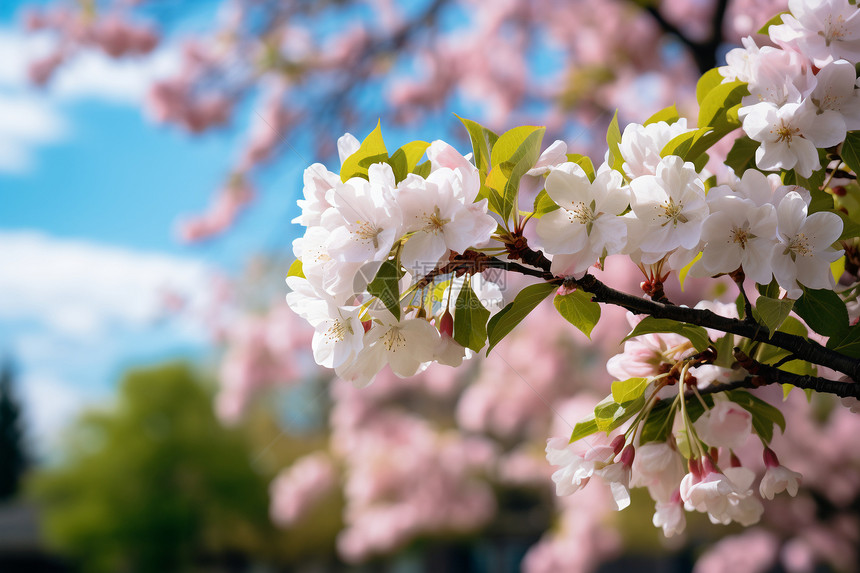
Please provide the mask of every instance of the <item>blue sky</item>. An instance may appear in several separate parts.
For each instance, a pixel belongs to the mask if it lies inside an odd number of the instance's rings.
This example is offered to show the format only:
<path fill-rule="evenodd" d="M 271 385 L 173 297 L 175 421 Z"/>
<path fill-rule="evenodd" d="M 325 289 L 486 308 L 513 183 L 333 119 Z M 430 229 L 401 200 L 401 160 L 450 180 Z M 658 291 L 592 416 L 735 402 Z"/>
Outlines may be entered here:
<path fill-rule="evenodd" d="M 298 230 L 288 222 L 296 215 L 295 199 L 301 191 L 302 161 L 284 161 L 264 176 L 265 191 L 229 235 L 201 245 L 185 245 L 176 240 L 174 230 L 178 215 L 200 213 L 223 180 L 226 168 L 241 143 L 242 117 L 229 126 L 195 138 L 179 130 L 155 126 L 141 113 L 140 102 L 147 79 L 157 72 L 158 62 L 114 62 L 92 55 L 75 59 L 45 91 L 31 88 L 24 77 L 24 62 L 41 48 L 40 39 L 24 33 L 15 23 L 16 1 L 0 4 L 0 354 L 14 357 L 19 375 L 19 390 L 27 410 L 30 436 L 41 453 L 51 453 L 63 426 L 83 407 L 106 402 L 124 368 L 184 356 L 211 368 L 215 359 L 204 330 L 193 318 L 169 318 L 160 303 L 167 289 L 187 297 L 198 315 L 205 308 L 212 272 L 237 273 L 251 252 L 286 250 Z M 195 19 L 207 19 L 204 8 L 199 15 L 191 11 L 176 26 L 195 27 Z M 164 63 L 171 55 L 157 53 L 154 60 Z"/>
<path fill-rule="evenodd" d="M 176 358 L 191 359 L 213 372 L 218 356 L 198 318 L 206 312 L 214 274 L 239 274 L 251 255 L 262 252 L 289 256 L 291 241 L 301 230 L 290 222 L 297 214 L 296 200 L 301 194 L 302 172 L 313 156 L 301 143 L 257 177 L 258 198 L 228 234 L 202 244 L 186 245 L 176 240 L 175 227 L 179 217 L 203 212 L 241 146 L 253 101 L 244 101 L 230 125 L 194 137 L 177 128 L 154 125 L 141 110 L 141 101 L 152 78 L 168 74 L 176 62 L 176 35 L 211 28 L 217 0 L 194 3 L 163 3 L 161 13 L 150 15 L 166 25 L 166 40 L 153 56 L 140 60 L 111 60 L 92 51 L 74 56 L 43 90 L 31 87 L 26 77 L 26 62 L 50 47 L 45 37 L 26 33 L 16 22 L 21 0 L 0 3 L 0 355 L 11 355 L 18 369 L 19 393 L 25 401 L 31 438 L 41 455 L 53 455 L 63 428 L 82 408 L 106 403 L 125 368 Z M 166 291 L 179 293 L 189 301 L 190 316 L 171 317 L 164 312 L 162 301 Z M 452 115 L 422 127 L 422 139 L 440 138 L 459 126 Z M 403 131 L 383 130 L 392 148 L 410 139 Z M 335 29 L 343 15 L 331 15 L 322 23 Z M 369 117 L 357 129 L 371 130 L 377 119 Z M 365 95 L 373 103 L 379 95 L 371 91 Z"/>

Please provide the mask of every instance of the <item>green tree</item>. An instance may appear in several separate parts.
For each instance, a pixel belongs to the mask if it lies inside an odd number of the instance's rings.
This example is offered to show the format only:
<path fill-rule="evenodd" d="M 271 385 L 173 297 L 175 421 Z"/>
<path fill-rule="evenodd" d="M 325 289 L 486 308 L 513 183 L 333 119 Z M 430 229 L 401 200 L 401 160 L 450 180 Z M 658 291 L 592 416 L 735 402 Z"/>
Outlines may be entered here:
<path fill-rule="evenodd" d="M 79 561 L 85 571 L 171 572 L 189 570 L 200 564 L 256 552 L 269 536 L 267 485 L 269 476 L 261 476 L 252 466 L 248 446 L 241 431 L 220 426 L 211 409 L 211 396 L 187 366 L 168 365 L 129 373 L 121 385 L 117 404 L 111 410 L 90 412 L 82 416 L 69 433 L 66 459 L 57 467 L 40 472 L 33 478 L 32 491 L 44 510 L 47 536 L 58 548 Z"/>
<path fill-rule="evenodd" d="M 6 361 L 0 370 L 0 500 L 8 499 L 14 496 L 18 491 L 23 474 L 27 468 L 28 462 L 24 442 L 24 435 L 21 425 L 21 409 L 13 393 L 14 379 L 12 364 Z"/>

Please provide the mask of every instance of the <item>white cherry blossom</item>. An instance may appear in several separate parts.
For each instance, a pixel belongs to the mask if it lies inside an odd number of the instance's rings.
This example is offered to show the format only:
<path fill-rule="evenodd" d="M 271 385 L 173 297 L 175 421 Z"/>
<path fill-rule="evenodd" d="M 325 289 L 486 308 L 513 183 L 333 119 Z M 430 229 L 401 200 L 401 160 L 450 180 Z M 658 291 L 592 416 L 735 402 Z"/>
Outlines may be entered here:
<path fill-rule="evenodd" d="M 439 331 L 422 318 L 408 318 L 398 321 L 388 310 L 381 310 L 374 318 L 374 323 L 364 335 L 363 348 L 357 355 L 354 361 L 346 367 L 336 371 L 340 377 L 360 387 L 370 384 L 381 369 L 387 364 L 398 377 L 407 377 L 415 375 L 432 361 L 439 342 Z"/>
<path fill-rule="evenodd" d="M 801 284 L 812 289 L 832 288 L 836 285 L 828 265 L 842 256 L 843 250 L 836 251 L 831 246 L 841 234 L 843 226 L 842 221 L 836 214 L 828 212 L 818 212 L 807 216 L 807 206 L 799 194 L 790 191 L 777 207 L 777 224 L 778 242 L 774 247 L 771 260 L 774 275 L 779 285 L 788 292 L 789 298 L 797 299 L 802 293 Z"/>
<path fill-rule="evenodd" d="M 762 144 L 756 151 L 756 165 L 763 170 L 795 169 L 802 177 L 810 177 L 814 171 L 820 168 L 818 152 L 813 142 L 803 136 L 806 130 L 810 130 L 817 116 L 809 108 L 798 103 L 789 103 L 779 107 L 769 102 L 763 102 L 739 109 L 739 115 L 743 121 L 743 129 L 750 138 Z"/>
<path fill-rule="evenodd" d="M 452 251 L 461 253 L 471 247 L 481 246 L 488 242 L 497 226 L 495 219 L 487 213 L 487 200 L 483 199 L 477 203 L 466 202 L 462 194 L 462 188 L 458 174 L 450 168 L 441 168 L 434 171 L 425 179 L 412 175 L 402 182 L 395 199 L 403 215 L 403 233 L 410 233 L 401 253 L 401 260 L 404 267 L 421 276 L 431 271 Z"/>
<path fill-rule="evenodd" d="M 800 473 L 791 470 L 780 464 L 776 455 L 771 449 L 766 447 L 763 452 L 763 457 L 766 469 L 765 473 L 761 481 L 759 490 L 762 497 L 767 499 L 772 500 L 776 494 L 786 491 L 792 496 L 796 496 L 802 477 Z"/>
<path fill-rule="evenodd" d="M 817 85 L 808 98 L 804 101 L 804 105 L 811 108 L 816 118 L 804 131 L 803 135 L 821 149 L 837 145 L 845 139 L 846 131 L 860 128 L 860 90 L 855 89 L 856 75 L 854 65 L 844 60 L 838 60 L 822 68 L 816 76 Z"/>
<path fill-rule="evenodd" d="M 544 215 L 537 223 L 536 232 L 546 252 L 553 254 L 552 273 L 581 277 L 590 266 L 596 263 L 599 258 L 620 252 L 625 245 L 627 227 L 619 215 L 629 206 L 630 196 L 619 173 L 604 166 L 599 170 L 592 184 L 581 167 L 574 163 L 565 163 L 549 173 L 546 183 L 547 193 L 561 208 Z"/>
<path fill-rule="evenodd" d="M 667 254 L 676 248 L 693 249 L 699 245 L 702 224 L 709 213 L 705 197 L 704 184 L 692 164 L 684 162 L 679 156 L 667 156 L 657 165 L 656 174 L 638 177 L 630 182 L 632 192 L 631 207 L 637 219 L 647 228 L 647 232 L 638 243 L 638 248 L 645 252 Z"/>
<path fill-rule="evenodd" d="M 689 131 L 685 117 L 671 124 L 662 121 L 653 123 L 646 126 L 633 123 L 627 125 L 622 134 L 619 150 L 624 160 L 622 167 L 628 177 L 632 179 L 644 175 L 654 175 L 661 160 L 661 152 L 667 143 L 677 136 Z"/>
<path fill-rule="evenodd" d="M 307 280 L 296 277 L 289 277 L 287 281 L 292 290 L 287 296 L 287 302 L 291 309 L 309 322 L 314 329 L 312 344 L 313 355 L 316 363 L 327 368 L 338 368 L 351 361 L 363 346 L 364 330 L 360 319 L 361 309 L 356 306 L 339 306 L 332 298 L 316 292 Z"/>
<path fill-rule="evenodd" d="M 851 4 L 848 0 L 789 0 L 789 9 L 791 13 L 782 16 L 783 24 L 769 27 L 769 36 L 778 44 L 806 55 L 820 68 L 837 59 L 844 58 L 855 62 L 860 61 L 860 16 L 856 5 Z"/>
<path fill-rule="evenodd" d="M 338 185 L 330 194 L 332 206 L 323 213 L 320 224 L 331 233 L 328 245 L 329 255 L 335 260 L 345 262 L 358 262 L 381 261 L 387 258 L 395 240 L 399 239 L 401 232 L 401 215 L 392 195 L 395 185 L 394 175 L 389 164 L 375 164 L 369 167 L 369 181 L 359 177 L 350 178 L 346 183 Z"/>
<path fill-rule="evenodd" d="M 701 241 L 705 243 L 700 261 L 696 264 L 704 270 L 704 274 L 708 276 L 732 272 L 742 266 L 747 277 L 760 284 L 768 284 L 772 277 L 770 262 L 771 255 L 776 239 L 776 215 L 775 208 L 769 204 L 757 206 L 751 201 L 732 196 L 709 201 L 711 213 L 703 224 Z"/>

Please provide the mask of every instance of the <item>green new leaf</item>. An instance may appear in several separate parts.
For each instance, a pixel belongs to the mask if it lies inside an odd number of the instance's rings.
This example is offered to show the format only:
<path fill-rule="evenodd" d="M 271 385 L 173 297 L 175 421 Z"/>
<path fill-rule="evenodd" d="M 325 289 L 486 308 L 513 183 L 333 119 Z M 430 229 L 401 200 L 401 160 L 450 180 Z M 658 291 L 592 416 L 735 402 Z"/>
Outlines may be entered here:
<path fill-rule="evenodd" d="M 306 278 L 303 272 L 303 265 L 301 259 L 296 259 L 290 266 L 286 277 L 294 277 Z"/>
<path fill-rule="evenodd" d="M 836 351 L 853 358 L 860 358 L 860 326 L 855 325 L 850 327 L 843 332 L 829 338 L 826 346 L 830 349 Z"/>
<path fill-rule="evenodd" d="M 736 139 L 732 147 L 727 156 L 725 164 L 731 168 L 738 177 L 741 177 L 746 170 L 756 167 L 755 158 L 756 151 L 761 146 L 760 142 L 754 141 L 747 136 L 743 136 Z"/>
<path fill-rule="evenodd" d="M 545 127 L 527 126 L 520 126 L 507 131 L 499 137 L 492 149 L 491 156 L 492 167 L 487 179 L 487 185 L 499 195 L 494 199 L 492 195 L 488 198 L 490 203 L 505 221 L 509 219 L 517 203 L 517 196 L 520 180 L 525 173 L 533 167 L 540 155 L 542 138 L 545 132 Z"/>
<path fill-rule="evenodd" d="M 617 109 L 608 128 L 606 138 L 609 151 L 609 163 L 611 168 L 621 173 L 625 177 L 622 166 L 624 161 L 620 151 L 621 133 L 618 121 L 618 113 Z"/>
<path fill-rule="evenodd" d="M 538 219 L 547 213 L 557 210 L 559 207 L 551 198 L 545 189 L 539 193 L 535 199 L 533 210 L 533 217 Z"/>
<path fill-rule="evenodd" d="M 696 96 L 697 102 L 701 105 L 708 93 L 717 86 L 721 84 L 724 78 L 717 68 L 713 68 L 701 76 L 697 83 L 696 90 Z"/>
<path fill-rule="evenodd" d="M 845 213 L 839 210 L 834 209 L 829 211 L 834 213 L 842 219 L 843 226 L 843 230 L 838 239 L 839 240 L 849 239 L 860 236 L 860 224 L 852 219 Z"/>
<path fill-rule="evenodd" d="M 595 170 L 591 159 L 587 156 L 570 153 L 567 156 L 567 160 L 580 166 L 585 172 L 590 181 L 593 182 L 595 177 Z"/>
<path fill-rule="evenodd" d="M 661 110 L 652 115 L 643 125 L 647 126 L 654 123 L 665 122 L 668 124 L 672 124 L 680 119 L 679 112 L 674 104 Z"/>
<path fill-rule="evenodd" d="M 744 390 L 733 390 L 726 393 L 730 400 L 738 404 L 752 414 L 752 422 L 755 432 L 767 443 L 771 442 L 773 437 L 774 425 L 778 426 L 783 434 L 786 427 L 786 422 L 784 417 L 780 410 L 766 402 Z"/>
<path fill-rule="evenodd" d="M 712 131 L 710 127 L 704 127 L 694 131 L 683 133 L 675 137 L 666 144 L 661 151 L 661 157 L 665 157 L 671 155 L 675 155 L 680 157 L 686 161 L 694 159 L 693 152 L 694 146 L 704 137 Z"/>
<path fill-rule="evenodd" d="M 727 83 L 721 83 L 709 91 L 700 105 L 698 120 L 698 126 L 710 126 L 716 131 L 723 131 L 727 133 L 733 129 L 740 126 L 736 107 L 740 104 L 743 97 L 749 94 L 747 83 L 738 81 Z"/>
<path fill-rule="evenodd" d="M 484 346 L 487 340 L 487 323 L 490 313 L 483 305 L 467 282 L 463 286 L 457 299 L 454 311 L 454 331 L 453 336 L 454 340 L 463 346 L 477 352 Z"/>
<path fill-rule="evenodd" d="M 567 320 L 585 334 L 589 338 L 594 326 L 598 323 L 601 313 L 600 305 L 592 300 L 591 294 L 581 290 L 577 290 L 570 294 L 556 296 L 554 300 L 554 304 L 560 314 Z"/>
<path fill-rule="evenodd" d="M 849 328 L 849 319 L 845 304 L 837 294 L 831 290 L 825 289 L 814 290 L 805 288 L 803 294 L 795 303 L 794 310 L 815 332 L 825 336 L 839 336 Z"/>
<path fill-rule="evenodd" d="M 645 406 L 645 401 L 642 396 L 631 401 L 620 404 L 614 401 L 611 395 L 596 406 L 594 412 L 595 420 L 599 430 L 608 433 L 620 426 L 641 410 Z"/>
<path fill-rule="evenodd" d="M 661 319 L 648 316 L 638 323 L 631 333 L 626 336 L 622 341 L 626 341 L 634 337 L 652 333 L 676 333 L 688 338 L 698 352 L 705 350 L 710 344 L 707 332 L 703 327 L 675 321 L 668 319 Z"/>
<path fill-rule="evenodd" d="M 498 139 L 498 135 L 474 121 L 456 116 L 461 121 L 468 131 L 472 145 L 475 162 L 476 167 L 484 174 L 488 173 L 491 167 L 490 159 L 492 150 L 495 144 Z"/>
<path fill-rule="evenodd" d="M 341 170 L 341 180 L 344 182 L 353 177 L 359 177 L 368 178 L 368 170 L 370 166 L 376 163 L 385 162 L 388 160 L 388 154 L 382 136 L 380 122 L 378 122 L 376 127 L 364 140 L 357 151 L 344 160 Z"/>
<path fill-rule="evenodd" d="M 674 417 L 677 410 L 664 405 L 654 407 L 649 413 L 647 418 L 641 428 L 640 433 L 640 443 L 659 442 L 666 442 L 669 434 L 672 428 Z"/>
<path fill-rule="evenodd" d="M 855 173 L 860 173 L 860 131 L 851 131 L 847 133 L 846 138 L 842 146 L 841 155 L 843 162 Z"/>
<path fill-rule="evenodd" d="M 611 392 L 613 399 L 616 403 L 621 404 L 634 400 L 642 396 L 650 380 L 647 378 L 637 378 L 628 379 L 623 381 L 614 381 L 611 385 Z"/>
<path fill-rule="evenodd" d="M 539 283 L 525 287 L 519 292 L 513 301 L 507 305 L 499 312 L 491 318 L 487 324 L 488 345 L 487 354 L 531 312 L 539 304 L 557 289 L 557 285 L 546 283 Z"/>
<path fill-rule="evenodd" d="M 404 145 L 394 152 L 388 160 L 394 173 L 396 182 L 402 181 L 410 173 L 416 168 L 421 158 L 430 144 L 424 141 L 414 141 Z"/>
<path fill-rule="evenodd" d="M 398 321 L 401 315 L 400 300 L 399 281 L 403 275 L 401 270 L 399 261 L 396 259 L 389 259 L 382 263 L 373 280 L 368 284 L 367 288 L 369 293 L 379 299 Z"/>
<path fill-rule="evenodd" d="M 783 323 L 789 315 L 795 302 L 790 299 L 784 299 L 772 298 L 765 296 L 761 296 L 757 299 L 754 311 L 757 315 L 758 322 L 766 326 L 771 337 Z"/>
<path fill-rule="evenodd" d="M 782 25 L 782 15 L 791 13 L 787 11 L 784 11 L 777 14 L 768 20 L 756 33 L 761 34 L 767 35 L 771 26 L 778 25 Z"/>
<path fill-rule="evenodd" d="M 570 438 L 570 444 L 578 440 L 591 435 L 599 431 L 597 423 L 593 415 L 589 415 L 575 425 Z"/>

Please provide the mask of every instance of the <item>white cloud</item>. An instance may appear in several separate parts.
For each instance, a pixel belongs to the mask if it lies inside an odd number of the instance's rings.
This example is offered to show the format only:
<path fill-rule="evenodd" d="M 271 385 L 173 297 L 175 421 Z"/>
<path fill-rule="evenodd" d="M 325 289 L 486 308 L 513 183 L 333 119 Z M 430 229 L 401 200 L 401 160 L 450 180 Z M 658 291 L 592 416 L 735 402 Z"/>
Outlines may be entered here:
<path fill-rule="evenodd" d="M 148 87 L 155 79 L 171 75 L 177 71 L 180 61 L 178 52 L 173 45 L 158 48 L 153 54 L 141 57 L 112 58 L 97 49 L 84 49 L 70 57 L 58 70 L 45 90 L 48 95 L 61 99 L 93 99 L 124 104 L 139 105 L 145 97 Z M 16 57 L 0 58 L 0 88 L 29 89 L 28 68 L 30 62 L 51 52 L 51 39 L 41 34 L 28 34 L 14 28 L 0 28 L 0 53 L 15 54 Z"/>
<path fill-rule="evenodd" d="M 6 95 L 0 92 L 0 172 L 22 173 L 30 170 L 35 162 L 33 156 L 36 147 L 61 140 L 69 133 L 67 123 L 55 106 L 44 98 L 32 96 L 28 97 L 20 94 Z"/>
<path fill-rule="evenodd" d="M 114 327 L 139 328 L 150 325 L 164 317 L 166 293 L 173 293 L 187 299 L 192 308 L 204 308 L 211 293 L 212 271 L 200 262 L 163 255 L 144 253 L 82 241 L 61 240 L 33 232 L 0 232 L 0 320 L 34 322 L 51 331 L 70 336 L 88 338 L 103 336 Z"/>
<path fill-rule="evenodd" d="M 65 61 L 45 88 L 35 88 L 30 83 L 27 70 L 30 62 L 51 53 L 52 47 L 51 39 L 43 34 L 25 33 L 18 28 L 0 28 L 0 54 L 15 55 L 0 58 L 0 173 L 26 173 L 35 166 L 34 156 L 39 146 L 59 141 L 67 137 L 70 131 L 61 108 L 62 103 L 83 100 L 99 100 L 124 105 L 141 106 L 151 83 L 156 79 L 175 73 L 179 65 L 178 51 L 173 47 L 166 46 L 145 57 L 114 59 L 97 50 L 82 50 Z"/>

